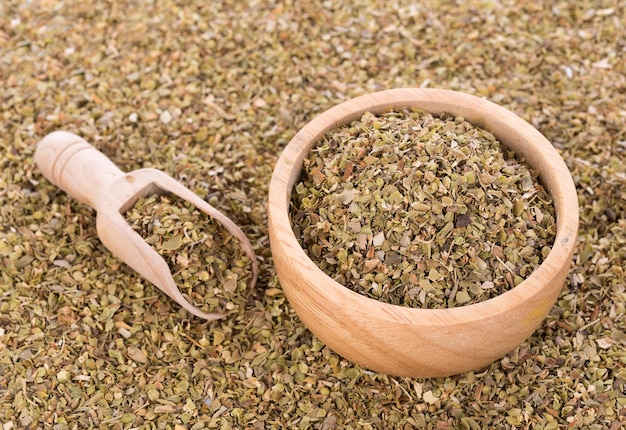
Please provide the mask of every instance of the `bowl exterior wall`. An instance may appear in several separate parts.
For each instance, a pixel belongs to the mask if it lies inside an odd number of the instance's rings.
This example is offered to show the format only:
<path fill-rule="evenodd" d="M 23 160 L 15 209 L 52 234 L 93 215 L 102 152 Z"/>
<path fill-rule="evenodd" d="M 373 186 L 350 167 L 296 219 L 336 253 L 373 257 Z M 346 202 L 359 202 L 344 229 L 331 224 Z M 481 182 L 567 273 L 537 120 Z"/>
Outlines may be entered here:
<path fill-rule="evenodd" d="M 567 267 L 554 274 L 553 278 L 536 295 L 514 308 L 498 313 L 482 316 L 479 305 L 474 321 L 457 320 L 454 313 L 443 310 L 415 310 L 414 315 L 402 323 L 408 308 L 387 305 L 362 297 L 372 302 L 374 306 L 362 306 L 360 302 L 340 294 L 332 294 L 333 288 L 330 284 L 325 289 L 313 283 L 320 281 L 314 276 L 307 278 L 303 277 L 301 267 L 276 242 L 278 238 L 270 236 L 274 262 L 281 285 L 291 305 L 303 322 L 316 336 L 337 353 L 368 369 L 397 376 L 414 377 L 433 377 L 453 375 L 485 366 L 513 350 L 540 326 L 563 287 L 567 273 Z M 320 289 L 331 293 L 325 297 L 320 297 L 318 293 Z"/>

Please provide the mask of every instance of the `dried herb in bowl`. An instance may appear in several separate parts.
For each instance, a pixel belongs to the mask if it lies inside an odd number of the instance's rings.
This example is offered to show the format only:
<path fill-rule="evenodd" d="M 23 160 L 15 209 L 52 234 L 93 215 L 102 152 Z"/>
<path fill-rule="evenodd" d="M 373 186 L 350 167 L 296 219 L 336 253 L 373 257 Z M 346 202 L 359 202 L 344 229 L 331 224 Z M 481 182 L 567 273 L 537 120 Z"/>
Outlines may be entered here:
<path fill-rule="evenodd" d="M 343 285 L 366 296 L 390 303 L 418 308 L 445 308 L 474 303 L 494 297 L 517 285 L 537 268 L 548 254 L 556 233 L 556 222 L 551 198 L 538 179 L 538 175 L 517 155 L 500 144 L 492 134 L 465 121 L 445 114 L 437 116 L 419 111 L 404 110 L 377 115 L 366 112 L 359 121 L 330 130 L 305 159 L 301 179 L 295 186 L 291 204 L 292 225 L 305 250 L 324 272 Z"/>
<path fill-rule="evenodd" d="M 251 263 L 249 257 L 243 252 L 239 243 L 221 224 L 179 197 L 171 195 L 153 195 L 139 199 L 125 214 L 125 218 L 131 225 L 166 261 L 171 269 L 173 278 L 180 290 L 189 302 L 206 312 L 231 313 L 246 301 L 251 273 Z"/>

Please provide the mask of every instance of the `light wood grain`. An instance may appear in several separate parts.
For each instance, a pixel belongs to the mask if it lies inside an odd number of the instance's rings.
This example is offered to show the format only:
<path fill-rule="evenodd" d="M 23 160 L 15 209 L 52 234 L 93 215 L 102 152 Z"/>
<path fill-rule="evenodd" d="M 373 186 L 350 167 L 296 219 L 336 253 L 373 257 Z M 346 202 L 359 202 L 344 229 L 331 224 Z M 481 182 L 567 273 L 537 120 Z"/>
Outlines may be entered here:
<path fill-rule="evenodd" d="M 427 377 L 451 375 L 482 367 L 511 351 L 540 326 L 563 287 L 577 239 L 578 219 L 577 194 L 569 171 L 558 153 L 547 139 L 529 124 L 511 112 L 489 101 L 466 94 L 446 90 L 426 89 L 396 89 L 362 96 L 337 105 L 315 118 L 296 134 L 277 161 L 270 185 L 268 208 L 271 249 L 280 282 L 290 303 L 306 326 L 327 345 L 341 355 L 369 369 L 400 376 Z M 289 219 L 289 204 L 293 186 L 300 174 L 303 160 L 309 151 L 329 129 L 359 118 L 366 111 L 377 113 L 400 107 L 416 107 L 435 113 L 445 112 L 464 117 L 471 122 L 490 131 L 505 145 L 525 157 L 528 163 L 539 171 L 542 182 L 553 197 L 557 216 L 557 234 L 553 248 L 539 268 L 515 288 L 495 298 L 468 306 L 446 309 L 415 309 L 383 303 L 356 293 L 332 280 L 308 258 L 294 235 Z"/>
<path fill-rule="evenodd" d="M 157 193 L 172 193 L 191 203 L 223 225 L 239 242 L 246 255 L 250 258 L 252 274 L 249 288 L 255 287 L 258 272 L 256 256 L 250 243 L 245 235 L 237 225 L 190 190 L 166 174 L 156 169 L 141 169 L 125 174 L 119 169 L 103 154 L 77 135 L 61 130 L 48 135 L 38 144 L 34 157 L 35 162 L 46 178 L 72 196 L 96 210 L 96 226 L 100 240 L 111 252 L 152 283 L 189 312 L 201 318 L 214 320 L 224 316 L 218 313 L 206 313 L 189 303 L 181 293 L 176 285 L 166 262 L 127 222 L 123 215 L 139 198 Z"/>

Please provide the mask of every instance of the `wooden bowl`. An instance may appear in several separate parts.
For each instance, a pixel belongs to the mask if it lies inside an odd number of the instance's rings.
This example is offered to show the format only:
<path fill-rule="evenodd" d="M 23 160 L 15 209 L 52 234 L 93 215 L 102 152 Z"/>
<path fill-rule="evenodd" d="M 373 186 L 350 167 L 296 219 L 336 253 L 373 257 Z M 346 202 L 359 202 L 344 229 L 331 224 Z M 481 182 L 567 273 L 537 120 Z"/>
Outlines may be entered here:
<path fill-rule="evenodd" d="M 480 368 L 510 352 L 539 327 L 556 300 L 565 282 L 577 239 L 578 219 L 577 195 L 570 172 L 550 142 L 533 127 L 515 114 L 487 100 L 454 91 L 434 89 L 395 89 L 361 96 L 333 107 L 312 120 L 294 136 L 279 158 L 270 183 L 268 212 L 271 249 L 280 283 L 291 305 L 303 322 L 316 336 L 337 353 L 362 366 L 376 371 L 399 376 L 424 377 L 446 376 Z M 557 222 L 556 238 L 551 251 L 540 266 L 518 286 L 492 299 L 466 306 L 442 309 L 417 309 L 384 303 L 357 293 L 331 279 L 305 253 L 291 228 L 289 207 L 294 183 L 299 179 L 304 159 L 328 130 L 360 118 L 364 112 L 380 113 L 405 107 L 418 108 L 436 114 L 444 112 L 463 117 L 475 125 L 491 131 L 500 142 L 524 157 L 529 165 L 538 170 L 541 180 L 554 200 Z"/>

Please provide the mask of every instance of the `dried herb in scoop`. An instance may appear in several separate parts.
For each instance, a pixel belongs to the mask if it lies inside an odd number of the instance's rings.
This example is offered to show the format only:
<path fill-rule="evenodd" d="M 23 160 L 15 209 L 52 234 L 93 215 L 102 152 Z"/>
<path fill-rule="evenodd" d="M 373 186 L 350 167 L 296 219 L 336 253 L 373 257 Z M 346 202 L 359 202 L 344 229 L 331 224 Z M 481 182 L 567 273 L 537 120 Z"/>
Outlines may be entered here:
<path fill-rule="evenodd" d="M 519 284 L 538 267 L 550 251 L 556 232 L 555 216 L 551 198 L 538 179 L 538 175 L 518 156 L 499 143 L 490 132 L 474 126 L 465 120 L 448 115 L 434 116 L 425 112 L 405 110 L 376 115 L 366 112 L 359 121 L 330 130 L 305 159 L 301 179 L 295 186 L 291 204 L 292 225 L 304 249 L 326 274 L 352 290 L 384 302 L 418 308 L 443 308 L 475 303 L 501 294 Z"/>
<path fill-rule="evenodd" d="M 251 274 L 251 263 L 249 258 L 241 249 L 239 242 L 219 223 L 191 204 L 175 196 L 169 195 L 154 195 L 139 199 L 125 215 L 128 222 L 166 261 L 171 269 L 173 278 L 180 290 L 189 302 L 206 312 L 214 312 L 229 313 L 245 302 Z"/>

